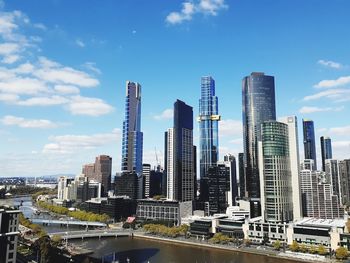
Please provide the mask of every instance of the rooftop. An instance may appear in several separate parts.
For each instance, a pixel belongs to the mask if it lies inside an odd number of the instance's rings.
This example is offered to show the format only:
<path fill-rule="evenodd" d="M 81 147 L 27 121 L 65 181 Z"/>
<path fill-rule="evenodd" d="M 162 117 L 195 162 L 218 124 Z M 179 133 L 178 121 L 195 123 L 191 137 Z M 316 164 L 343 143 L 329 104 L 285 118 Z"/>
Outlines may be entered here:
<path fill-rule="evenodd" d="M 342 218 L 336 219 L 323 219 L 307 217 L 295 222 L 294 225 L 302 226 L 321 227 L 327 228 L 332 227 L 345 227 L 345 225 L 346 221 Z"/>

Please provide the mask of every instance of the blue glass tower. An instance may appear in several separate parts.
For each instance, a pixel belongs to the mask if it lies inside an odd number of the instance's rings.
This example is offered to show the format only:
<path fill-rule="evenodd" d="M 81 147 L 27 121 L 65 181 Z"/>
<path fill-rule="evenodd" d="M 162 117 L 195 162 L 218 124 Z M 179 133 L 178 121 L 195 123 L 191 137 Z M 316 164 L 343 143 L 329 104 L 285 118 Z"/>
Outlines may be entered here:
<path fill-rule="evenodd" d="M 328 137 L 321 136 L 320 139 L 321 144 L 321 148 L 322 166 L 322 170 L 325 171 L 325 160 L 330 159 L 332 159 L 332 150 L 331 139 L 332 138 Z"/>
<path fill-rule="evenodd" d="M 305 159 L 310 159 L 314 160 L 314 165 L 316 171 L 317 169 L 316 153 L 315 140 L 314 123 L 312 120 L 304 119 L 303 118 L 303 123 L 304 149 L 304 155 Z"/>
<path fill-rule="evenodd" d="M 143 134 L 141 131 L 141 85 L 135 82 L 127 81 L 126 86 L 125 119 L 123 123 L 122 153 L 122 161 L 121 168 L 122 172 L 135 172 L 140 176 L 142 172 L 142 162 L 143 140 Z"/>
<path fill-rule="evenodd" d="M 242 85 L 243 134 L 244 160 L 244 173 L 246 181 L 246 190 L 248 197 L 255 198 L 260 198 L 260 185 L 258 159 L 258 141 L 261 141 L 261 126 L 263 122 L 268 121 L 276 120 L 275 101 L 275 90 L 274 77 L 265 75 L 264 73 L 254 72 L 249 76 L 243 78 Z M 255 216 L 259 216 L 260 211 L 253 215 Z"/>
<path fill-rule="evenodd" d="M 218 99 L 215 95 L 215 80 L 210 76 L 206 76 L 201 78 L 201 97 L 199 101 L 199 117 L 198 117 L 200 132 L 200 165 L 201 193 L 201 197 L 203 201 L 207 201 L 208 197 L 207 198 L 208 193 L 207 184 L 202 182 L 205 180 L 208 168 L 216 164 L 218 160 L 218 122 L 220 119 L 220 115 L 218 115 Z"/>

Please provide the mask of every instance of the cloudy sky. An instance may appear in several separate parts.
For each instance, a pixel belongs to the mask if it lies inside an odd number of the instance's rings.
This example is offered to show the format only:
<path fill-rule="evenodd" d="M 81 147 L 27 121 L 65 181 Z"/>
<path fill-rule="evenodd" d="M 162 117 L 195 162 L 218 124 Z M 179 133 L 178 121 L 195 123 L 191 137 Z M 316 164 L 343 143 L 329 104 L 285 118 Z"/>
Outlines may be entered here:
<path fill-rule="evenodd" d="M 156 164 L 155 152 L 162 163 L 163 147 L 163 132 L 172 125 L 172 108 L 175 100 L 180 99 L 193 106 L 195 117 L 198 113 L 198 101 L 200 94 L 200 76 L 212 75 L 216 81 L 216 86 L 222 120 L 220 124 L 220 154 L 242 152 L 241 101 L 241 79 L 253 71 L 261 71 L 276 77 L 277 116 L 298 115 L 300 128 L 302 118 L 314 119 L 319 151 L 319 135 L 332 136 L 334 158 L 350 158 L 350 17 L 348 13 L 350 2 L 346 0 L 282 0 L 155 0 L 151 1 L 137 0 L 89 0 L 26 0 L 0 0 L 0 176 L 44 175 L 65 173 L 76 174 L 80 172 L 82 164 L 92 162 L 99 153 L 113 156 L 113 172 L 120 171 L 121 129 L 124 116 L 125 84 L 127 80 L 139 82 L 142 86 L 142 129 L 144 133 L 144 162 Z M 195 144 L 198 144 L 198 125 L 195 125 Z M 301 129 L 299 139 L 302 144 Z"/>

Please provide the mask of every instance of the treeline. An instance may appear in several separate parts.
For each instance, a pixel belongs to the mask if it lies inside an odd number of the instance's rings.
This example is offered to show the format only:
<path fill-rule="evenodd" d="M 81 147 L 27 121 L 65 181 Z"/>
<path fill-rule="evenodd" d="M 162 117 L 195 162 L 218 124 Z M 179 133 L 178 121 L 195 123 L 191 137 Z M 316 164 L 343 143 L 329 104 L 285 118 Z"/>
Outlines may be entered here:
<path fill-rule="evenodd" d="M 106 223 L 110 220 L 109 216 L 105 214 L 96 214 L 91 212 L 81 211 L 82 210 L 76 211 L 69 211 L 69 209 L 65 207 L 57 206 L 49 204 L 43 201 L 39 201 L 38 204 L 41 208 L 45 209 L 57 214 L 66 215 L 82 221 L 91 221 L 89 222 L 96 221 Z"/>
<path fill-rule="evenodd" d="M 46 231 L 39 225 L 35 224 L 32 223 L 29 219 L 25 218 L 23 214 L 21 212 L 19 215 L 19 223 L 24 226 L 31 229 L 32 233 L 37 236 L 42 237 L 47 235 Z"/>
<path fill-rule="evenodd" d="M 31 186 L 16 186 L 16 188 L 12 188 L 8 191 L 13 195 L 32 195 L 33 199 L 35 199 L 40 195 L 52 194 L 56 194 L 58 192 L 54 189 L 46 188 L 35 187 Z"/>
<path fill-rule="evenodd" d="M 174 238 L 180 236 L 186 236 L 189 229 L 189 225 L 185 225 L 169 227 L 159 224 L 147 224 L 143 226 L 143 229 L 148 233 L 158 235 L 165 237 L 170 237 Z"/>

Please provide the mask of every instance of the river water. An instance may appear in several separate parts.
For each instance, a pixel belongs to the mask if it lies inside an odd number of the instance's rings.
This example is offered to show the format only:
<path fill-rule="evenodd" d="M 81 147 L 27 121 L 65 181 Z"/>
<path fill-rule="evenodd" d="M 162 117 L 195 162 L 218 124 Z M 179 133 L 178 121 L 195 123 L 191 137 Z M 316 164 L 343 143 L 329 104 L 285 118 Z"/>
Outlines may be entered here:
<path fill-rule="evenodd" d="M 109 262 L 130 263 L 195 263 L 272 263 L 285 263 L 296 262 L 287 260 L 243 253 L 216 249 L 203 248 L 199 247 L 161 242 L 146 239 L 126 237 L 122 238 L 90 239 L 70 241 L 70 243 L 90 249 L 94 251 L 90 258 L 95 262 L 111 263 Z M 47 214 L 34 215 L 33 210 L 31 197 L 23 197 L 12 199 L 0 200 L 0 205 L 3 204 L 19 206 L 22 202 L 20 209 L 27 218 L 39 217 L 40 218 L 53 218 Z M 76 228 L 69 227 L 69 229 L 56 226 L 45 226 L 47 233 L 77 230 Z"/>

